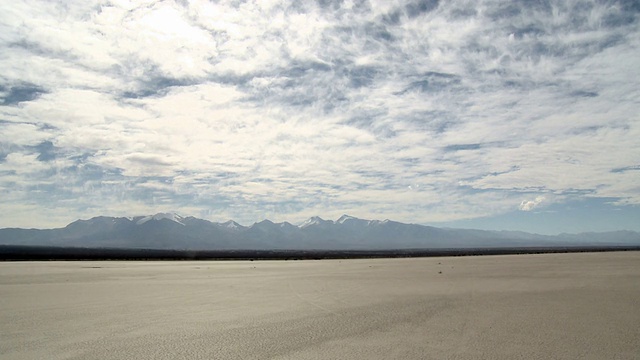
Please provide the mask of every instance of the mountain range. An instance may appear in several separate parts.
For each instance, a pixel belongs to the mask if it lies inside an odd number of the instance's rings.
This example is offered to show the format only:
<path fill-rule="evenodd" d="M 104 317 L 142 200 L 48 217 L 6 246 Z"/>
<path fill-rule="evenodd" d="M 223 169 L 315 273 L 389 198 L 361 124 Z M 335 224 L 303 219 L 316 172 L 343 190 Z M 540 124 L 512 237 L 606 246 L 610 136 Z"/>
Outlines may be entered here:
<path fill-rule="evenodd" d="M 59 247 L 157 249 L 196 250 L 365 250 L 490 248 L 577 246 L 640 246 L 640 233 L 632 231 L 619 231 L 599 233 L 563 234 L 552 236 L 513 231 L 493 231 L 466 229 L 441 228 L 386 220 L 367 220 L 345 215 L 335 221 L 312 217 L 298 226 L 288 222 L 276 223 L 266 220 L 245 227 L 232 220 L 221 223 L 190 217 L 184 217 L 171 213 L 159 213 L 154 215 L 130 217 L 96 217 L 86 220 L 77 220 L 63 228 L 49 229 L 30 229 L 10 228 L 0 229 L 0 245 L 54 246 Z"/>

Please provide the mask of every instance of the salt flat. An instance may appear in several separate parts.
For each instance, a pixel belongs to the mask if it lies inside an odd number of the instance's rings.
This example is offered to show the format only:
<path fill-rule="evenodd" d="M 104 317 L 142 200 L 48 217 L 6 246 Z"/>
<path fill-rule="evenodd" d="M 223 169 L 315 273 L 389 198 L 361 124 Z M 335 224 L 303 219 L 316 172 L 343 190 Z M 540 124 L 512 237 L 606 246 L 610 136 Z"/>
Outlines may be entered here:
<path fill-rule="evenodd" d="M 0 359 L 475 359 L 640 359 L 640 252 L 623 252 L 436 258 L 302 261 L 172 262 L 0 262 Z"/>

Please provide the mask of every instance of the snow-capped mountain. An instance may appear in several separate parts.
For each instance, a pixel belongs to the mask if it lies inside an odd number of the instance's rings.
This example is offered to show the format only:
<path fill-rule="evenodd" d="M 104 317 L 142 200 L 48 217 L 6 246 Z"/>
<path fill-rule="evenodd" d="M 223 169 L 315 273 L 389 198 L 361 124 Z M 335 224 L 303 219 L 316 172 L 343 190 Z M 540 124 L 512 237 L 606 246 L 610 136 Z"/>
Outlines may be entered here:
<path fill-rule="evenodd" d="M 232 220 L 230 220 L 226 222 L 219 224 L 229 229 L 239 230 L 240 229 L 244 228 L 243 226 Z"/>
<path fill-rule="evenodd" d="M 301 224 L 300 223 L 299 228 L 303 229 L 306 228 L 310 226 L 316 226 L 329 225 L 334 224 L 334 222 L 330 220 L 325 220 L 317 216 L 314 216 L 305 221 Z"/>
<path fill-rule="evenodd" d="M 243 226 L 232 220 L 221 223 L 170 213 L 159 213 L 154 215 L 128 217 L 96 217 L 86 220 L 77 220 L 63 228 L 42 230 L 32 229 L 0 229 L 0 245 L 17 245 L 168 249 L 218 250 L 244 249 L 263 250 L 357 250 L 449 248 L 477 248 L 553 246 L 618 245 L 640 245 L 640 233 L 631 231 L 621 231 L 606 233 L 564 234 L 553 237 L 519 232 L 437 228 L 428 226 L 401 223 L 389 220 L 367 220 L 345 215 L 334 221 L 315 216 L 296 226 L 287 222 L 275 223 L 267 219 L 249 226 Z"/>
<path fill-rule="evenodd" d="M 361 220 L 349 215 L 344 214 L 335 222 L 338 224 L 344 224 L 345 222 L 349 222 Z"/>
<path fill-rule="evenodd" d="M 153 215 L 145 216 L 141 218 L 136 218 L 136 221 L 135 221 L 137 225 L 141 225 L 149 221 L 154 221 L 167 220 L 172 221 L 179 224 L 184 226 L 184 223 L 182 222 L 183 218 L 180 216 L 174 213 L 160 213 Z"/>

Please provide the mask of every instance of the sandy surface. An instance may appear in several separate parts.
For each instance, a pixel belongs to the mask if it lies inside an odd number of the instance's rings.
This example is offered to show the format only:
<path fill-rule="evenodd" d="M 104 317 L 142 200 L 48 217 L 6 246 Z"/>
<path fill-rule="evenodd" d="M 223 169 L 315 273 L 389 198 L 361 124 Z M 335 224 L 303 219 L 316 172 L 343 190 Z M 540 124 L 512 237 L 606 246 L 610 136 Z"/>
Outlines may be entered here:
<path fill-rule="evenodd" d="M 414 359 L 640 359 L 640 252 L 621 253 L 559 254 L 441 258 L 354 260 L 234 262 L 44 262 L 0 263 L 0 359 Z"/>

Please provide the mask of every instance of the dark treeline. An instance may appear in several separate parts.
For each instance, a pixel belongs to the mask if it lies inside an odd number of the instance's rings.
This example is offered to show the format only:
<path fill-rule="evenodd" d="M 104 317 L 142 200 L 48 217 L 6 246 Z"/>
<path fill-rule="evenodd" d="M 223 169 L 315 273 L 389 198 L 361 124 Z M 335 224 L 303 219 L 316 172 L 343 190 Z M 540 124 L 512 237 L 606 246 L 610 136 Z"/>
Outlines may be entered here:
<path fill-rule="evenodd" d="M 640 251 L 640 246 L 611 246 L 549 247 L 493 248 L 461 249 L 417 249 L 395 250 L 258 250 L 230 250 L 210 251 L 135 249 L 47 247 L 0 245 L 0 260 L 4 261 L 53 260 L 290 260 L 313 259 L 347 259 L 370 258 L 425 257 L 528 254 L 617 251 Z"/>

